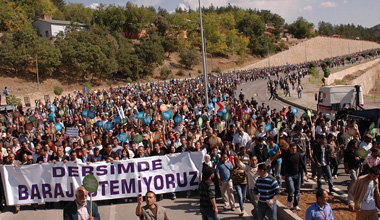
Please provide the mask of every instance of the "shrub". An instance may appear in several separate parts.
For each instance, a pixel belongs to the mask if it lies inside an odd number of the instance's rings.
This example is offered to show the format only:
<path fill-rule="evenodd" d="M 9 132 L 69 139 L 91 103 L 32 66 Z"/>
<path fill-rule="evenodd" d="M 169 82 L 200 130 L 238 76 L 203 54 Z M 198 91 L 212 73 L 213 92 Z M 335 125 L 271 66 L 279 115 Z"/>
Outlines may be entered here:
<path fill-rule="evenodd" d="M 87 87 L 89 90 L 92 88 L 92 83 L 89 81 L 85 81 L 87 82 L 83 83 L 83 86 Z"/>
<path fill-rule="evenodd" d="M 114 84 L 113 80 L 109 80 L 107 81 L 106 82 L 106 83 L 108 86 L 112 86 Z"/>
<path fill-rule="evenodd" d="M 128 83 L 132 83 L 134 81 L 129 77 L 127 77 L 126 82 Z"/>
<path fill-rule="evenodd" d="M 21 104 L 21 99 L 15 97 L 17 96 L 13 95 L 8 95 L 6 98 L 6 102 L 8 105 L 17 106 Z"/>
<path fill-rule="evenodd" d="M 203 72 L 200 70 L 198 70 L 198 73 L 201 74 Z"/>
<path fill-rule="evenodd" d="M 200 61 L 200 57 L 198 51 L 194 48 L 188 48 L 190 49 L 185 49 L 181 51 L 179 55 L 180 59 L 179 63 L 183 65 L 186 69 L 192 69 L 193 66 L 198 64 Z"/>
<path fill-rule="evenodd" d="M 324 75 L 325 76 L 323 77 L 328 78 L 330 74 L 330 70 L 328 68 L 325 68 L 323 69 Z"/>
<path fill-rule="evenodd" d="M 217 73 L 221 73 L 222 72 L 220 68 L 221 67 L 217 67 L 213 69 L 212 72 Z"/>
<path fill-rule="evenodd" d="M 162 79 L 167 79 L 172 73 L 172 71 L 165 66 L 163 67 L 162 67 L 160 71 L 160 75 Z"/>
<path fill-rule="evenodd" d="M 311 62 L 309 66 L 311 68 L 315 68 L 316 66 L 317 65 L 313 62 Z"/>
<path fill-rule="evenodd" d="M 184 76 L 185 74 L 183 70 L 177 70 L 179 71 L 175 74 L 178 76 Z"/>
<path fill-rule="evenodd" d="M 54 89 L 54 94 L 58 96 L 62 94 L 63 90 L 61 87 L 57 86 L 55 86 Z"/>
<path fill-rule="evenodd" d="M 345 58 L 349 61 L 351 60 L 351 57 L 349 56 Z"/>

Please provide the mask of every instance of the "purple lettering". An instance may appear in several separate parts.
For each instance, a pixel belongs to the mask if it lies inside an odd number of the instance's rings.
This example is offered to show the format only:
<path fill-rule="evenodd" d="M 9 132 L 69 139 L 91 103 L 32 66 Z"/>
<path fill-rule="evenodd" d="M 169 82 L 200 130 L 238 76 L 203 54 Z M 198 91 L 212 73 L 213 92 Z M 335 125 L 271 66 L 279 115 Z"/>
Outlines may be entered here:
<path fill-rule="evenodd" d="M 78 171 L 78 167 L 68 167 L 68 175 L 71 177 L 78 177 L 79 175 Z"/>
<path fill-rule="evenodd" d="M 149 170 L 149 163 L 145 161 L 140 161 L 142 162 L 138 162 L 138 172 L 141 172 Z"/>
<path fill-rule="evenodd" d="M 162 166 L 161 159 L 157 159 L 159 160 L 153 160 L 152 163 L 152 169 L 155 170 L 162 169 Z"/>
<path fill-rule="evenodd" d="M 51 197 L 52 199 L 51 186 L 50 184 L 49 184 L 42 184 L 42 192 L 43 198 L 47 198 L 48 195 L 50 199 Z"/>
<path fill-rule="evenodd" d="M 54 198 L 63 197 L 64 197 L 63 189 L 62 188 L 60 183 L 56 183 L 54 191 Z"/>
<path fill-rule="evenodd" d="M 41 199 L 41 195 L 39 191 L 38 185 L 37 184 L 33 184 L 31 187 L 31 199 L 34 199 L 36 197 L 39 199 Z"/>
<path fill-rule="evenodd" d="M 68 198 L 74 197 L 74 187 L 73 183 L 70 183 L 70 188 L 71 190 L 70 191 L 66 191 L 66 197 L 70 197 Z"/>
<path fill-rule="evenodd" d="M 96 169 L 97 173 L 96 171 L 97 176 L 102 176 L 107 174 L 107 165 L 99 165 L 101 166 L 97 166 Z"/>
<path fill-rule="evenodd" d="M 82 176 L 87 176 L 85 175 L 89 174 L 93 175 L 93 172 L 94 168 L 90 166 L 86 166 L 82 167 Z"/>
<path fill-rule="evenodd" d="M 65 169 L 62 167 L 52 167 L 53 170 L 52 171 L 53 177 L 63 177 L 65 174 Z"/>
<path fill-rule="evenodd" d="M 163 179 L 164 178 L 160 175 L 158 175 L 154 177 L 154 186 L 156 190 L 162 190 L 164 186 Z"/>
<path fill-rule="evenodd" d="M 110 191 L 111 195 L 115 195 L 119 194 L 118 188 L 120 187 L 118 185 L 119 181 L 117 180 L 111 180 L 110 183 Z"/>
<path fill-rule="evenodd" d="M 183 173 L 183 183 L 181 183 L 180 173 L 178 173 L 176 174 L 177 178 L 177 182 L 179 187 L 185 187 L 187 184 L 187 177 L 186 173 Z"/>
<path fill-rule="evenodd" d="M 171 188 L 175 188 L 175 180 L 174 182 L 175 176 L 172 174 L 167 174 L 165 175 L 166 181 L 166 188 L 169 189 L 170 189 L 170 185 L 173 187 Z"/>
<path fill-rule="evenodd" d="M 99 185 L 101 186 L 102 191 L 102 195 L 105 196 L 106 194 L 106 186 L 108 183 L 108 181 L 99 181 Z"/>
<path fill-rule="evenodd" d="M 150 177 L 148 179 L 144 177 L 141 178 L 144 180 L 145 184 L 147 187 L 147 191 L 150 191 L 150 185 L 152 180 L 152 176 L 148 176 Z"/>
<path fill-rule="evenodd" d="M 111 171 L 111 174 L 115 174 L 115 167 L 113 163 L 111 163 L 110 166 L 111 170 L 110 168 Z"/>
<path fill-rule="evenodd" d="M 136 179 L 133 178 L 129 179 L 129 187 L 126 179 L 122 179 L 121 182 L 122 195 L 123 194 L 129 193 L 128 194 L 132 192 L 133 193 L 135 193 L 135 180 Z"/>
<path fill-rule="evenodd" d="M 125 173 L 129 173 L 129 172 L 133 173 L 135 172 L 134 169 L 134 163 L 128 163 L 125 168 L 124 164 L 120 163 L 119 165 L 118 163 L 118 173 L 120 174 Z"/>
<path fill-rule="evenodd" d="M 188 173 L 190 174 L 188 175 L 192 176 L 191 180 L 190 181 L 190 186 L 200 185 L 199 184 L 197 180 L 199 179 L 197 178 L 198 176 L 198 171 L 192 171 Z"/>
<path fill-rule="evenodd" d="M 19 185 L 18 188 L 19 201 L 20 200 L 27 200 L 29 196 L 27 186 L 23 185 Z"/>

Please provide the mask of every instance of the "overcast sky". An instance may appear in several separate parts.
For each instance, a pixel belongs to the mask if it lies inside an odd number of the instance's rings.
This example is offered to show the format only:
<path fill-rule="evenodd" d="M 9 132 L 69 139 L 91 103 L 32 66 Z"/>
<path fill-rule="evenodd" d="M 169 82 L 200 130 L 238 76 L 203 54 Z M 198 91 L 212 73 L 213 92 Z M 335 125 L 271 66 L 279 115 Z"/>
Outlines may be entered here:
<path fill-rule="evenodd" d="M 202 6 L 208 6 L 212 4 L 215 6 L 227 6 L 229 2 L 231 5 L 246 8 L 266 9 L 279 14 L 284 18 L 287 23 L 291 23 L 298 17 L 302 16 L 311 22 L 317 25 L 319 21 L 325 21 L 334 24 L 345 24 L 352 23 L 356 25 L 361 25 L 367 27 L 372 27 L 380 23 L 380 0 L 201 0 Z M 178 7 L 195 9 L 198 8 L 198 0 L 130 0 L 131 2 L 140 5 L 159 7 L 166 8 L 169 12 Z M 69 2 L 83 3 L 84 5 L 93 7 L 101 3 L 106 4 L 125 5 L 128 0 L 66 0 Z"/>

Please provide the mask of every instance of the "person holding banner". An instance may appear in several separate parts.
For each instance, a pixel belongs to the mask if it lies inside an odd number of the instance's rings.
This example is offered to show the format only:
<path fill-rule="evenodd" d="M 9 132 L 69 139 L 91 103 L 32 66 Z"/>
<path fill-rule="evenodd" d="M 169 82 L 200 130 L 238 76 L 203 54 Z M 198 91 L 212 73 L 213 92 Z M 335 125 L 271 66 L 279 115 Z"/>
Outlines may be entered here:
<path fill-rule="evenodd" d="M 63 219 L 66 220 L 100 220 L 100 213 L 99 215 L 97 204 L 94 202 L 92 202 L 92 216 L 90 216 L 90 203 L 87 199 L 88 193 L 86 189 L 82 186 L 81 186 L 76 189 L 75 197 L 77 198 L 73 201 L 68 203 L 64 209 L 63 214 Z"/>
<path fill-rule="evenodd" d="M 136 214 L 140 219 L 141 220 L 166 220 L 170 219 L 168 218 L 166 213 L 165 208 L 156 204 L 156 194 L 152 191 L 148 191 L 145 196 L 146 201 L 146 205 L 142 207 L 142 203 L 143 199 L 141 195 L 137 198 L 138 206 L 137 204 L 136 210 Z"/>

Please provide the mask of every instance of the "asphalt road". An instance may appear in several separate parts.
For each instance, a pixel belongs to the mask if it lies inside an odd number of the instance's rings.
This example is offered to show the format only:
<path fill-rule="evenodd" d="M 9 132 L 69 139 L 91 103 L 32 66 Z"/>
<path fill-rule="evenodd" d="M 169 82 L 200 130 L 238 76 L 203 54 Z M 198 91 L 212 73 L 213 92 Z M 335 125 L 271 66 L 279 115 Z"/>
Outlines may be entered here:
<path fill-rule="evenodd" d="M 182 197 L 175 200 L 165 199 L 157 203 L 165 208 L 169 219 L 179 220 L 193 220 L 202 219 L 199 210 L 199 196 L 193 196 L 190 198 Z M 22 207 L 20 212 L 16 214 L 13 214 L 12 210 L 5 211 L 4 213 L 0 214 L 0 220 L 26 220 L 24 219 L 33 220 L 48 220 L 63 219 L 63 209 L 52 209 L 44 210 L 42 206 L 38 210 L 34 211 L 31 207 Z M 137 204 L 136 202 L 126 203 L 119 201 L 119 204 L 99 204 L 99 211 L 102 220 L 112 220 L 127 219 L 129 220 L 138 219 L 135 214 L 135 211 Z M 223 209 L 223 204 L 221 203 L 221 199 L 218 199 L 219 215 L 220 219 L 232 219 L 230 220 L 239 219 L 252 219 L 251 214 L 246 217 L 240 217 L 237 209 L 234 211 L 229 210 L 225 211 Z M 250 203 L 245 203 L 245 211 L 249 214 L 253 207 Z"/>

